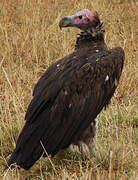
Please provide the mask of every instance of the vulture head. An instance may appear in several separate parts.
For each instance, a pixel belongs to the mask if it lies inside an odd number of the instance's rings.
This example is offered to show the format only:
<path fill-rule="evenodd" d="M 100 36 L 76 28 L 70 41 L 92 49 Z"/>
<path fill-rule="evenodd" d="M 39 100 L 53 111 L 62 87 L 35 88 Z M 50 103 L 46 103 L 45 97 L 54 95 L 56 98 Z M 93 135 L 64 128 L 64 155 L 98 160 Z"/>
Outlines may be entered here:
<path fill-rule="evenodd" d="M 96 28 L 100 23 L 101 25 L 97 12 L 92 12 L 87 9 L 83 9 L 85 10 L 82 10 L 71 16 L 64 17 L 60 22 L 59 25 L 60 28 L 69 27 L 76 27 L 80 29 L 85 31 L 86 30 L 90 29 L 91 28 Z"/>

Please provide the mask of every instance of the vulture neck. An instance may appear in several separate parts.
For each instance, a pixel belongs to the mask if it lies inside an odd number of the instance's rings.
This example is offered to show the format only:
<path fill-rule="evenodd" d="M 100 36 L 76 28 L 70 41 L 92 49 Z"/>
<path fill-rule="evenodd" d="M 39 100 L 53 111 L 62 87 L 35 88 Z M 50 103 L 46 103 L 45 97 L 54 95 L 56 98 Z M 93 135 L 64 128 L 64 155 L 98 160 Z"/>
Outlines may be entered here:
<path fill-rule="evenodd" d="M 104 40 L 104 32 L 103 25 L 101 22 L 97 27 L 93 28 L 93 27 L 86 30 L 80 33 L 78 38 L 77 39 L 76 43 L 75 48 L 76 51 L 82 49 L 82 48 L 85 49 L 91 48 L 101 45 L 103 46 L 103 44 L 105 48 L 106 46 Z"/>

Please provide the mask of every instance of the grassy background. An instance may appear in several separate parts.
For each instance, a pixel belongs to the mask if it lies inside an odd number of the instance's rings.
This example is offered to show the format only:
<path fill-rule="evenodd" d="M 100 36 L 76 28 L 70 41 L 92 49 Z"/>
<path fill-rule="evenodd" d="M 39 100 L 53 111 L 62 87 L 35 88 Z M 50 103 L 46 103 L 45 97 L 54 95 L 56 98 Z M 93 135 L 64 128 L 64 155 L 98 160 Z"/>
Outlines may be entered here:
<path fill-rule="evenodd" d="M 136 75 L 136 63 L 138 62 L 136 56 L 137 45 L 136 38 L 136 22 L 138 19 L 138 2 L 131 0 L 53 0 L 8 0 L 10 1 L 0 0 L 0 179 L 8 180 L 21 179 L 64 179 L 75 180 L 79 179 L 84 180 L 90 179 L 95 180 L 119 179 L 123 180 L 130 179 L 132 180 L 138 178 L 138 145 L 138 138 L 137 134 L 138 118 L 136 102 L 136 90 L 138 82 Z M 100 114 L 97 148 L 97 157 L 90 157 L 84 162 L 81 157 L 76 148 L 72 148 L 69 150 L 61 153 L 49 161 L 43 157 L 27 172 L 23 170 L 17 171 L 14 170 L 3 173 L 3 170 L 10 155 L 15 147 L 17 137 L 24 123 L 24 118 L 27 107 L 32 97 L 32 92 L 34 85 L 45 70 L 51 63 L 68 54 L 73 51 L 76 37 L 79 30 L 70 28 L 61 31 L 58 26 L 59 21 L 63 16 L 74 14 L 75 12 L 85 8 L 98 11 L 101 19 L 104 23 L 106 32 L 105 39 L 109 48 L 116 46 L 120 46 L 124 48 L 126 55 L 125 64 L 119 86 L 108 109 Z"/>

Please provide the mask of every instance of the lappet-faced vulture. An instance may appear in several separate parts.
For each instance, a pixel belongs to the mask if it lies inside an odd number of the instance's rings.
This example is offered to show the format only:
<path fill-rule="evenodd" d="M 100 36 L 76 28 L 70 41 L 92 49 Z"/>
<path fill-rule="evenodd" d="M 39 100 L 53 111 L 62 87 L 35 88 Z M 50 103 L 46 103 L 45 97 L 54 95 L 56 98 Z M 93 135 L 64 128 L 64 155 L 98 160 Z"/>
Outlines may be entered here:
<path fill-rule="evenodd" d="M 103 108 L 106 108 L 110 101 L 118 85 L 122 70 L 124 61 L 124 50 L 120 47 L 116 47 L 108 50 L 104 40 L 104 32 L 103 25 L 100 20 L 98 14 L 85 9 L 78 12 L 74 15 L 65 17 L 59 23 L 60 28 L 71 27 L 77 27 L 82 31 L 77 39 L 73 53 L 57 61 L 50 66 L 36 84 L 33 94 L 33 98 L 28 108 L 25 118 L 26 122 L 18 138 L 15 150 L 13 152 L 8 162 L 8 166 L 12 167 L 16 164 L 21 167 L 27 170 L 45 153 L 45 156 L 49 155 L 53 156 L 63 149 L 67 148 L 70 144 L 74 144 L 78 145 L 80 152 L 84 153 L 82 143 L 85 143 L 88 147 L 91 153 L 95 154 L 94 139 L 96 133 L 97 121 L 97 117 Z"/>

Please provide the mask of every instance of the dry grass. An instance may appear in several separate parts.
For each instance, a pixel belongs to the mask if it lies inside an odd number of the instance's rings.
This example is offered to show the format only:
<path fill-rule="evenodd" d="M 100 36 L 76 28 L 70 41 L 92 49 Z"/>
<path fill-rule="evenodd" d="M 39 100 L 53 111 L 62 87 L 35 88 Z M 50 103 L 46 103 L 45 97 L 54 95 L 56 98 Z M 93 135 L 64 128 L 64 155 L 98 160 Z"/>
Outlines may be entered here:
<path fill-rule="evenodd" d="M 137 47 L 136 36 L 136 21 L 138 17 L 138 10 L 136 5 L 136 1 L 132 0 L 66 0 L 31 0 L 9 0 L 11 1 L 2 0 L 0 3 L 0 170 L 1 178 L 5 180 L 24 179 L 48 179 L 91 180 L 108 180 L 119 179 L 123 180 L 132 179 L 130 180 L 138 179 L 138 151 L 137 147 L 138 143 L 137 129 L 138 123 L 138 118 L 136 102 L 136 90 L 137 86 L 136 71 L 136 65 L 137 61 L 136 56 Z M 15 147 L 15 143 L 19 132 L 24 124 L 24 116 L 28 105 L 32 97 L 32 92 L 34 85 L 45 70 L 51 63 L 73 51 L 76 35 L 79 31 L 75 29 L 67 29 L 60 31 L 58 24 L 59 20 L 65 15 L 69 15 L 83 8 L 93 9 L 99 12 L 101 18 L 105 25 L 106 32 L 105 37 L 108 47 L 121 46 L 125 49 L 126 56 L 125 65 L 119 86 L 109 108 L 101 113 L 100 117 L 97 148 L 97 157 L 90 157 L 84 162 L 76 149 L 66 151 L 52 159 L 52 164 L 49 160 L 42 158 L 27 172 L 23 170 L 17 171 L 14 170 L 3 173 L 4 167 L 11 153 Z"/>

